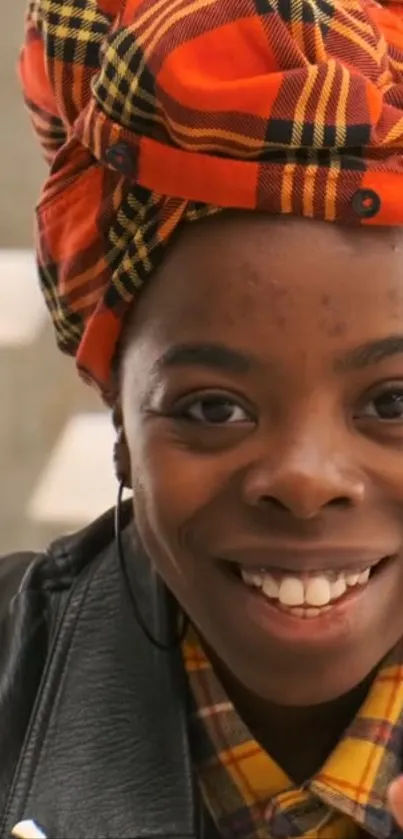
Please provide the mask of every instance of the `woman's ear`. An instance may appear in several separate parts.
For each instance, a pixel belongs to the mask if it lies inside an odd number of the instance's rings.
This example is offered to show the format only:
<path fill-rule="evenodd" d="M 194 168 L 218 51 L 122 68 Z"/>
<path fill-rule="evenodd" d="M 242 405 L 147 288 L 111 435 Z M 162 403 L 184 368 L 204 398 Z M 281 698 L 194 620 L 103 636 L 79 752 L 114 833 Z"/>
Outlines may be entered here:
<path fill-rule="evenodd" d="M 116 435 L 113 452 L 113 457 L 115 473 L 119 484 L 123 483 L 125 488 L 131 488 L 131 478 L 130 457 L 124 429 L 122 411 L 119 402 L 116 402 L 112 411 L 112 419 Z"/>

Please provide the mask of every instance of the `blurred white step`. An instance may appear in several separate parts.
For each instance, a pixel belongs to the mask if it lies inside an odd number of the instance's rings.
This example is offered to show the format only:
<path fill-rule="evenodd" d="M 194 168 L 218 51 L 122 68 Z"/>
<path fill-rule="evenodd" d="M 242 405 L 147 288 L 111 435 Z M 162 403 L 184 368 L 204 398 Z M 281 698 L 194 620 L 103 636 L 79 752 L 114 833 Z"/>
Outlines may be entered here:
<path fill-rule="evenodd" d="M 0 249 L 0 347 L 12 347 L 25 346 L 33 343 L 42 330 L 48 318 L 46 308 L 40 291 L 38 275 L 33 252 L 29 250 L 16 250 Z"/>
<path fill-rule="evenodd" d="M 28 514 L 31 519 L 43 523 L 57 523 L 74 526 L 88 523 L 115 504 L 117 490 L 117 483 L 113 470 L 113 447 L 115 435 L 109 414 L 100 413 L 83 413 L 72 417 L 66 425 L 39 480 L 28 507 Z"/>

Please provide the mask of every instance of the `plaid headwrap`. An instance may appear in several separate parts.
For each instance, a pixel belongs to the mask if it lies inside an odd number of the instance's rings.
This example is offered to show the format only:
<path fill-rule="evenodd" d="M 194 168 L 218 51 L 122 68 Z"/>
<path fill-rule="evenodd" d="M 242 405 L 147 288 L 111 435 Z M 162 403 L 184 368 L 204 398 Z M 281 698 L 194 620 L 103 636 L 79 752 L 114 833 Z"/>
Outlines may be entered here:
<path fill-rule="evenodd" d="M 192 628 L 183 645 L 183 656 L 195 707 L 191 721 L 191 738 L 194 749 L 194 758 L 204 799 L 223 839 L 269 839 L 298 836 L 313 839 L 356 839 L 364 835 L 385 839 L 402 837 L 401 831 L 394 832 L 394 825 L 386 801 L 388 784 L 401 772 L 403 749 L 403 647 L 394 650 L 382 666 L 360 711 L 320 771 L 302 787 L 295 786 L 280 768 L 253 738 L 231 703 L 198 641 Z"/>
<path fill-rule="evenodd" d="M 37 210 L 37 251 L 42 285 L 61 349 L 75 356 L 81 372 L 108 394 L 111 365 L 124 314 L 162 258 L 172 234 L 184 220 L 192 221 L 228 207 L 354 223 L 403 224 L 403 25 L 400 18 L 370 0 L 31 0 L 21 61 L 21 74 L 27 103 L 51 168 Z"/>

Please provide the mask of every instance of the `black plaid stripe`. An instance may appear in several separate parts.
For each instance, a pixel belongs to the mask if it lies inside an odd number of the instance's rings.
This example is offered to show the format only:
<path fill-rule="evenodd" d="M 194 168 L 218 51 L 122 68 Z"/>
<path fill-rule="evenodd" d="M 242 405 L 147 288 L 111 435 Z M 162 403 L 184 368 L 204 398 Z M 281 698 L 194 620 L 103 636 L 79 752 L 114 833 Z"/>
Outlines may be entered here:
<path fill-rule="evenodd" d="M 25 104 L 29 111 L 30 118 L 41 145 L 45 152 L 53 154 L 59 148 L 63 145 L 66 139 L 66 129 L 64 123 L 59 117 L 51 116 L 34 102 L 26 97 Z"/>
<path fill-rule="evenodd" d="M 95 0 L 50 0 L 34 0 L 32 13 L 32 17 L 43 37 L 46 44 L 46 51 L 48 58 L 72 64 L 78 64 L 89 68 L 98 69 L 99 65 L 99 48 L 107 34 L 110 24 L 108 18 L 100 12 Z"/>
<path fill-rule="evenodd" d="M 105 302 L 108 307 L 114 308 L 121 298 L 130 300 L 133 294 L 133 289 L 139 290 L 151 274 L 159 265 L 165 252 L 165 243 L 161 241 L 158 235 L 163 210 L 164 198 L 148 194 L 139 187 L 128 196 L 128 203 L 132 202 L 138 213 L 126 217 L 126 224 L 130 226 L 130 219 L 137 218 L 134 227 L 132 221 L 132 235 L 124 255 L 114 275 L 114 284 L 111 284 L 106 293 Z M 143 204 L 138 201 L 143 199 Z"/>
<path fill-rule="evenodd" d="M 146 123 L 151 120 L 155 112 L 156 104 L 154 79 L 145 62 L 142 50 L 136 44 L 135 36 L 131 30 L 123 29 L 112 34 L 106 42 L 103 53 L 103 62 L 100 74 L 93 86 L 93 93 L 105 113 L 122 125 L 129 127 L 133 125 L 133 108 L 135 112 L 136 124 L 140 133 L 142 127 L 141 120 Z M 120 71 L 123 65 L 127 68 L 124 74 Z"/>
<path fill-rule="evenodd" d="M 38 265 L 39 278 L 45 302 L 51 315 L 53 322 L 58 346 L 64 352 L 68 354 L 74 354 L 74 347 L 81 338 L 83 333 L 84 325 L 83 320 L 81 315 L 71 312 L 70 306 L 64 303 L 63 298 L 59 297 L 55 294 L 55 284 L 54 279 L 57 268 L 53 263 L 43 263 Z"/>
<path fill-rule="evenodd" d="M 307 0 L 298 3 L 293 0 L 255 0 L 255 5 L 257 12 L 261 15 L 272 13 L 277 14 L 286 24 L 299 23 L 303 23 L 309 25 L 314 24 L 319 27 L 325 37 L 333 17 L 335 8 L 334 3 L 324 0 L 316 0 L 312 4 Z"/>

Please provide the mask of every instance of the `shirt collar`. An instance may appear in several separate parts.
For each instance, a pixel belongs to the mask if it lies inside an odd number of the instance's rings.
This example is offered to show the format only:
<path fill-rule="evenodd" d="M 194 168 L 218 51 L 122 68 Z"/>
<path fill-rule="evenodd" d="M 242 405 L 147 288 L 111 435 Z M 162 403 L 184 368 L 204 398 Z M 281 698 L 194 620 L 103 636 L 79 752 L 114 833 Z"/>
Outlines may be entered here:
<path fill-rule="evenodd" d="M 192 628 L 183 646 L 183 656 L 195 705 L 194 732 L 197 736 L 196 759 L 203 794 L 215 820 L 225 836 L 230 835 L 234 822 L 245 824 L 245 831 L 235 835 L 252 835 L 271 802 L 276 801 L 276 818 L 286 820 L 297 830 L 308 830 L 314 827 L 314 806 L 310 815 L 309 810 L 314 800 L 351 820 L 377 839 L 385 839 L 393 834 L 393 823 L 387 807 L 386 796 L 389 783 L 401 770 L 403 751 L 403 651 L 402 644 L 389 655 L 380 669 L 361 709 L 320 771 L 301 789 L 296 788 L 281 769 L 254 739 L 234 708 L 216 675 Z"/>

